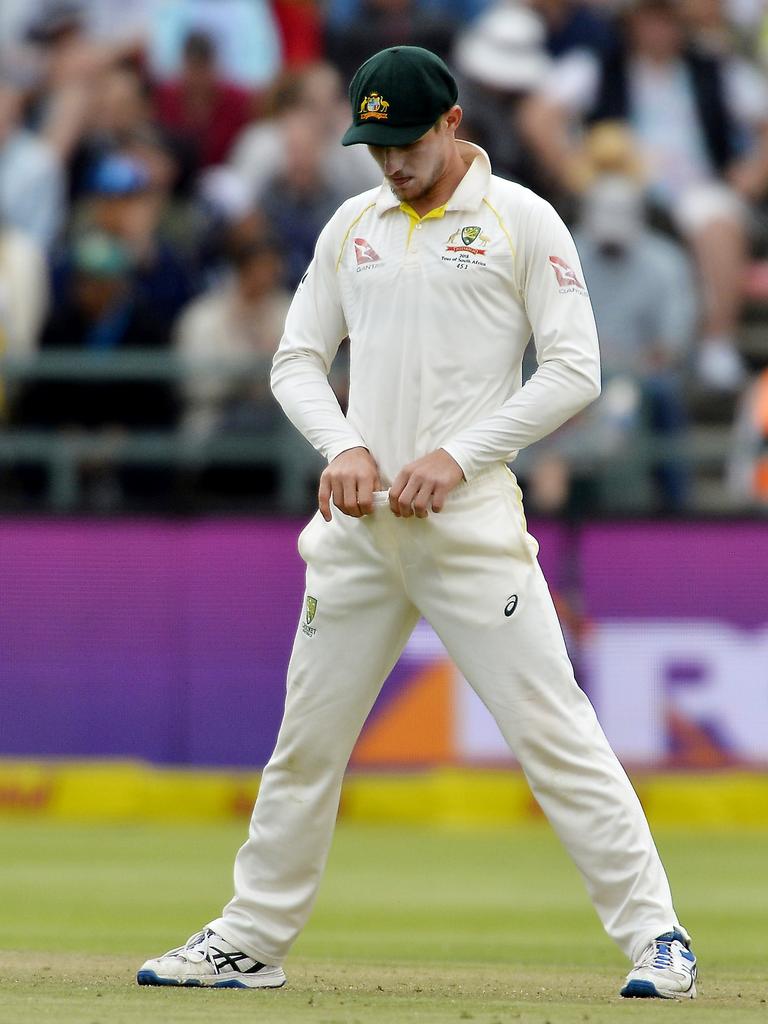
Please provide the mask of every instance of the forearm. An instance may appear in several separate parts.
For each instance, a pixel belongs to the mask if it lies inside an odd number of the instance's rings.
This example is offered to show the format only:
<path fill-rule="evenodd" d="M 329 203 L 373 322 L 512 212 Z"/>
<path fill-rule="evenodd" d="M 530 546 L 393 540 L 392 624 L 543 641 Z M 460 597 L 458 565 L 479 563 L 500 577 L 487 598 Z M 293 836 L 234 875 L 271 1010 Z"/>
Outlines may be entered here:
<path fill-rule="evenodd" d="M 365 442 L 348 422 L 328 381 L 325 369 L 309 354 L 279 351 L 275 357 L 271 377 L 271 385 L 273 394 L 292 423 L 317 451 L 330 461 L 343 451 L 357 447 L 366 447 Z"/>
<path fill-rule="evenodd" d="M 508 461 L 520 450 L 548 435 L 593 401 L 600 393 L 599 367 L 596 360 L 579 367 L 556 359 L 541 366 L 526 384 L 493 414 L 465 429 L 441 446 L 461 466 L 466 479 L 470 479 L 486 466 L 498 461 Z"/>

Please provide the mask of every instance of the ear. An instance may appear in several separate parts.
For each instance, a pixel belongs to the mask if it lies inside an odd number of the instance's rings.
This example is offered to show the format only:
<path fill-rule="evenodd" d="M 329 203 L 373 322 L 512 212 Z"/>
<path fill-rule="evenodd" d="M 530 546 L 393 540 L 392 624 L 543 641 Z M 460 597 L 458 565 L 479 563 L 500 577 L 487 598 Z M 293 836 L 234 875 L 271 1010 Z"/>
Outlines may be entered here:
<path fill-rule="evenodd" d="M 442 117 L 442 123 L 445 129 L 446 129 L 453 133 L 457 130 L 461 122 L 463 114 L 461 106 L 455 105 Z"/>

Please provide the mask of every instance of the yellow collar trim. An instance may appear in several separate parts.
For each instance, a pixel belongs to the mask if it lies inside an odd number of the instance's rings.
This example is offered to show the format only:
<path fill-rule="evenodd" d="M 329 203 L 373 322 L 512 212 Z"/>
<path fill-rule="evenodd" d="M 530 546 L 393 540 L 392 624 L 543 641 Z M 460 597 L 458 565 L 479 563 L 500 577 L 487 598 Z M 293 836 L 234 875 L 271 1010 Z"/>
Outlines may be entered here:
<path fill-rule="evenodd" d="M 399 208 L 413 220 L 417 222 L 425 221 L 429 219 L 439 219 L 445 216 L 447 207 L 447 203 L 430 211 L 423 216 L 420 216 L 409 203 L 404 201 L 399 204 Z"/>

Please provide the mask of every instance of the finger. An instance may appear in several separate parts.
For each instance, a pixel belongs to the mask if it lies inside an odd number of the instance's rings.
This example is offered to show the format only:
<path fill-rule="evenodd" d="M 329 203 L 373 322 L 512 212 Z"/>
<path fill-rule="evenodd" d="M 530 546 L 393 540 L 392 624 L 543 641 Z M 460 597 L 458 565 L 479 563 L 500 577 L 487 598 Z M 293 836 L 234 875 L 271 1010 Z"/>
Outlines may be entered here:
<path fill-rule="evenodd" d="M 358 505 L 361 515 L 367 515 L 373 513 L 373 499 L 374 481 L 369 476 L 358 480 L 357 497 Z"/>
<path fill-rule="evenodd" d="M 409 478 L 409 473 L 405 470 L 401 470 L 398 474 L 389 491 L 389 502 L 391 510 L 396 516 L 400 516 L 400 511 L 398 501 L 401 493 Z"/>
<path fill-rule="evenodd" d="M 400 494 L 397 502 L 400 514 L 403 518 L 409 518 L 413 513 L 413 502 L 422 485 L 423 481 L 412 476 L 410 478 Z"/>
<path fill-rule="evenodd" d="M 437 487 L 432 494 L 431 505 L 432 511 L 436 513 L 442 512 L 447 494 L 447 492 L 444 487 Z"/>
<path fill-rule="evenodd" d="M 323 474 L 320 479 L 318 495 L 318 503 L 321 514 L 325 521 L 330 522 L 332 517 L 330 506 L 331 489 L 331 485 L 327 476 Z"/>
<path fill-rule="evenodd" d="M 362 515 L 358 506 L 358 493 L 357 481 L 355 477 L 347 477 L 343 483 L 343 499 L 344 503 L 341 509 L 348 515 L 358 518 Z"/>
<path fill-rule="evenodd" d="M 412 507 L 415 515 L 419 518 L 427 518 L 429 510 L 434 486 L 432 482 L 425 482 L 418 491 L 412 503 Z"/>
<path fill-rule="evenodd" d="M 332 489 L 333 503 L 339 511 L 344 511 L 344 505 L 343 484 L 340 479 L 334 479 L 332 482 Z"/>

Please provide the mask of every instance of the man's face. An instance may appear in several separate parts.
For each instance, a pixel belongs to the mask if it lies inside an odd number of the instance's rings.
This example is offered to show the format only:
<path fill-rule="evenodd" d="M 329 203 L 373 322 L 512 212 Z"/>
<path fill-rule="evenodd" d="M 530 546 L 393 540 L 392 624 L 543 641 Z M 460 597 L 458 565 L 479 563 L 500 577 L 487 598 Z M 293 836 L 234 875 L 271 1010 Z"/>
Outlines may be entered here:
<path fill-rule="evenodd" d="M 426 195 L 443 175 L 450 156 L 453 137 L 442 118 L 439 123 L 415 142 L 405 146 L 388 146 L 369 145 L 368 149 L 383 172 L 395 196 L 401 201 L 412 202 Z"/>
<path fill-rule="evenodd" d="M 685 39 L 682 25 L 676 10 L 649 7 L 641 8 L 631 14 L 629 21 L 630 37 L 634 52 L 653 61 L 665 62 L 676 59 L 683 50 Z"/>

